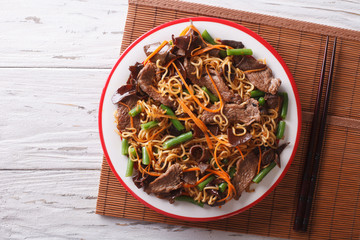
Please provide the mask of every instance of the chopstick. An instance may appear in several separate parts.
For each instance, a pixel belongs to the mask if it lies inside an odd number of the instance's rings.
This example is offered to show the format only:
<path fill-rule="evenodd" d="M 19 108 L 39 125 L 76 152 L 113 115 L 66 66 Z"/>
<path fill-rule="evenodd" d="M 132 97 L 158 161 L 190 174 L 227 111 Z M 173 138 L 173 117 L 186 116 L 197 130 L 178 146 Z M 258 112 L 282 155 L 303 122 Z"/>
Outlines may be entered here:
<path fill-rule="evenodd" d="M 303 175 L 299 195 L 294 225 L 294 231 L 298 231 L 302 229 L 302 225 L 304 214 L 306 207 L 307 196 L 309 188 L 310 177 L 312 165 L 311 163 L 312 161 L 314 147 L 316 140 L 316 136 L 318 125 L 319 114 L 319 110 L 321 103 L 321 98 L 324 79 L 325 73 L 327 53 L 329 37 L 327 37 L 325 47 L 322 66 L 321 71 L 316 101 L 314 109 L 314 113 L 312 123 L 309 143 L 307 149 L 308 149 L 304 165 Z"/>
<path fill-rule="evenodd" d="M 327 37 L 325 47 L 323 60 L 316 101 L 314 109 L 314 116 L 312 122 L 309 144 L 304 167 L 302 180 L 299 195 L 294 224 L 294 231 L 306 231 L 308 225 L 316 181 L 319 165 L 320 155 L 322 147 L 327 113 L 328 101 L 330 93 L 330 85 L 331 85 L 335 54 L 336 44 L 336 39 L 335 37 L 331 61 L 330 71 L 328 80 L 324 105 L 324 109 L 320 123 L 319 119 L 321 103 L 321 99 L 324 80 L 329 37 Z"/>
<path fill-rule="evenodd" d="M 304 217 L 302 225 L 302 231 L 306 231 L 308 226 L 312 205 L 315 189 L 318 172 L 320 161 L 321 154 L 325 132 L 326 121 L 330 95 L 333 76 L 333 72 L 335 56 L 336 48 L 337 37 L 335 37 L 333 47 L 330 65 L 328 80 L 327 87 L 325 95 L 324 104 L 324 108 L 320 122 L 320 126 L 318 140 L 315 152 L 314 160 L 309 189 Z"/>

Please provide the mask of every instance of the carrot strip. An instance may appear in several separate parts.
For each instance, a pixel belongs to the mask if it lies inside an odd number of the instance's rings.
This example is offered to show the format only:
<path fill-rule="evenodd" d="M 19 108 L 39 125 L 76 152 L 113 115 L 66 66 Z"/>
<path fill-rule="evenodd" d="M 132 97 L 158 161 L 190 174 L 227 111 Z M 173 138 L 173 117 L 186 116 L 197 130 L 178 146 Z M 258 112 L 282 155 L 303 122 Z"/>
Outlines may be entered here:
<path fill-rule="evenodd" d="M 196 167 L 191 167 L 193 168 L 189 168 L 182 171 L 184 172 L 196 171 L 200 171 L 200 168 Z"/>
<path fill-rule="evenodd" d="M 223 50 L 223 48 L 231 48 L 230 46 L 224 45 L 212 45 L 201 49 L 197 51 L 190 55 L 192 56 L 196 56 L 209 51 L 215 49 Z"/>
<path fill-rule="evenodd" d="M 145 173 L 146 173 L 151 176 L 159 176 L 162 174 L 160 173 L 159 173 L 147 171 L 144 169 L 143 169 Z"/>
<path fill-rule="evenodd" d="M 199 106 L 205 110 L 209 112 L 215 113 L 221 110 L 221 109 L 223 105 L 222 99 L 220 95 L 216 85 L 214 81 L 210 75 L 208 71 L 207 69 L 207 71 L 209 75 L 210 79 L 214 85 L 217 93 L 219 97 L 220 101 L 220 106 L 219 108 L 214 110 L 209 108 L 205 107 L 194 94 L 192 89 L 190 89 L 188 85 L 182 75 L 179 70 L 174 63 L 172 63 L 177 72 L 186 88 L 189 92 L 192 97 Z"/>
<path fill-rule="evenodd" d="M 184 36 L 189 30 L 190 29 L 190 25 L 188 26 L 181 32 L 179 36 Z"/>
<path fill-rule="evenodd" d="M 146 65 L 147 62 L 155 55 L 167 44 L 168 44 L 168 41 L 164 40 L 166 41 L 162 42 L 161 46 L 160 44 L 159 46 L 156 50 L 155 48 L 155 51 L 150 54 L 144 61 L 144 65 Z"/>
<path fill-rule="evenodd" d="M 194 30 L 196 32 L 197 32 L 203 43 L 207 45 L 207 46 L 211 46 L 211 44 L 207 43 L 203 38 L 201 34 L 197 28 L 193 25 L 192 24 L 188 27 Z"/>
<path fill-rule="evenodd" d="M 228 200 L 232 199 L 232 191 L 233 192 L 235 192 L 235 189 L 230 180 L 228 174 L 227 176 L 222 173 L 222 172 L 210 169 L 205 170 L 208 172 L 210 172 L 210 174 L 214 174 L 219 176 L 221 178 L 225 180 L 228 184 L 228 193 L 226 197 L 220 200 L 217 201 L 219 202 L 224 201 L 228 199 Z M 196 167 L 191 167 L 193 168 L 189 168 L 182 171 L 184 172 L 197 171 L 200 171 L 200 168 Z M 205 175 L 208 176 L 209 174 Z M 227 198 L 231 197 L 230 199 Z"/>
<path fill-rule="evenodd" d="M 162 173 L 151 172 L 145 169 L 147 168 L 151 165 L 149 165 L 144 169 L 141 165 L 141 163 L 138 163 L 139 168 L 140 172 L 144 173 L 144 172 L 151 176 L 160 176 L 161 174 Z M 138 160 L 140 160 L 139 158 L 138 156 Z"/>
<path fill-rule="evenodd" d="M 173 63 L 173 62 L 179 58 L 180 57 L 177 57 L 173 59 L 169 61 L 169 63 L 164 67 L 167 68 Z"/>
<path fill-rule="evenodd" d="M 232 199 L 232 192 L 236 192 L 236 191 L 229 178 L 228 174 L 226 175 L 225 176 L 222 172 L 209 169 L 205 170 L 212 173 L 213 173 L 217 175 L 228 183 L 228 193 L 226 197 L 220 200 L 217 201 L 219 202 L 224 201 L 228 199 L 230 196 Z"/>
<path fill-rule="evenodd" d="M 259 69 L 253 69 L 245 71 L 243 72 L 246 73 L 250 73 L 255 72 L 262 71 L 266 69 L 266 67 Z"/>
<path fill-rule="evenodd" d="M 151 160 L 155 160 L 155 158 L 153 154 L 151 143 L 150 141 L 148 146 L 146 146 L 146 148 L 149 154 Z"/>
<path fill-rule="evenodd" d="M 204 181 L 211 175 L 213 174 L 211 173 L 209 173 L 207 174 L 201 178 L 194 184 L 188 184 L 186 183 L 182 186 L 187 187 L 194 187 L 198 185 L 200 183 Z"/>
<path fill-rule="evenodd" d="M 208 74 L 211 81 L 215 88 L 217 94 L 219 98 L 220 104 L 220 108 L 221 110 L 224 104 L 220 93 L 212 77 L 211 78 L 211 74 L 210 74 L 208 69 L 207 66 L 205 68 L 207 72 L 207 74 Z"/>
<path fill-rule="evenodd" d="M 150 139 L 149 140 L 149 141 L 155 139 L 156 136 L 165 130 L 167 129 L 165 128 L 160 129 L 159 131 L 152 135 Z"/>
<path fill-rule="evenodd" d="M 261 155 L 261 148 L 259 147 L 258 146 L 259 150 L 259 156 L 258 169 L 257 174 L 259 174 L 261 165 L 261 159 L 262 161 L 261 157 L 262 153 Z"/>
<path fill-rule="evenodd" d="M 228 193 L 226 197 L 218 201 L 218 202 L 225 201 L 230 196 L 232 191 L 236 192 L 235 191 L 235 190 L 233 186 L 230 181 L 230 177 L 228 173 L 223 170 L 220 165 L 216 155 L 217 149 L 220 145 L 220 143 L 218 143 L 215 148 L 214 153 L 214 157 L 215 161 L 217 164 L 219 168 L 222 173 L 226 178 L 223 179 L 228 183 Z"/>
<path fill-rule="evenodd" d="M 211 173 L 210 173 L 206 175 L 197 181 L 194 185 L 192 184 L 186 184 L 186 183 L 182 185 L 185 187 L 189 187 L 187 188 L 192 187 L 198 186 L 197 185 L 205 180 L 211 175 L 213 174 Z"/>
<path fill-rule="evenodd" d="M 192 119 L 195 123 L 203 132 L 206 139 L 207 143 L 209 147 L 209 149 L 213 149 L 212 141 L 211 140 L 207 133 L 208 131 L 207 127 L 206 126 L 201 120 L 197 118 L 185 104 L 182 100 L 178 99 L 177 100 L 178 102 L 184 110 Z"/>
<path fill-rule="evenodd" d="M 185 188 L 189 188 L 197 186 L 192 184 L 191 184 L 183 183 L 183 187 Z"/>
<path fill-rule="evenodd" d="M 244 160 L 244 156 L 242 152 L 238 146 L 236 146 L 236 147 L 240 153 L 240 155 L 241 155 L 243 160 Z"/>

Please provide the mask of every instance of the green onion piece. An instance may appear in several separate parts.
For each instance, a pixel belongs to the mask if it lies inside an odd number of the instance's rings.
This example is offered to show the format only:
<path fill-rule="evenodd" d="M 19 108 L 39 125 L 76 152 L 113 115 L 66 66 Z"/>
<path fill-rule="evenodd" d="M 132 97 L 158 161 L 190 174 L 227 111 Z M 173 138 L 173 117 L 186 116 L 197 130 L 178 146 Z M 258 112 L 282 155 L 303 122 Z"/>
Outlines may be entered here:
<path fill-rule="evenodd" d="M 260 97 L 258 100 L 260 106 L 263 106 L 265 104 L 265 100 L 264 97 Z"/>
<path fill-rule="evenodd" d="M 266 94 L 262 91 L 258 90 L 254 90 L 250 92 L 250 96 L 253 98 L 266 96 L 264 95 Z"/>
<path fill-rule="evenodd" d="M 281 94 L 283 98 L 283 102 L 280 116 L 281 116 L 282 119 L 285 119 L 287 115 L 288 105 L 288 94 L 285 92 L 281 93 Z"/>
<path fill-rule="evenodd" d="M 175 200 L 182 201 L 184 201 L 192 203 L 201 207 L 205 206 L 204 205 L 204 203 L 200 202 L 199 202 L 188 196 L 182 195 L 177 197 L 176 196 Z"/>
<path fill-rule="evenodd" d="M 228 185 L 226 182 L 222 182 L 224 183 L 220 183 L 219 186 L 219 190 L 222 192 L 224 192 L 226 189 Z"/>
<path fill-rule="evenodd" d="M 136 157 L 137 155 L 136 149 L 134 147 L 130 147 L 130 152 L 131 156 Z"/>
<path fill-rule="evenodd" d="M 139 114 L 142 110 L 141 106 L 137 106 L 139 105 L 136 106 L 132 109 L 129 111 L 129 115 L 132 117 L 134 117 Z"/>
<path fill-rule="evenodd" d="M 236 169 L 234 166 L 230 168 L 229 173 L 230 178 L 234 178 L 233 177 L 236 171 Z"/>
<path fill-rule="evenodd" d="M 181 131 L 185 129 L 185 128 L 182 124 L 178 119 L 170 119 L 170 120 L 174 126 L 178 131 Z M 175 113 L 171 110 L 172 109 L 162 104 L 161 105 L 160 107 L 164 110 L 165 110 L 167 115 L 174 117 L 176 117 Z"/>
<path fill-rule="evenodd" d="M 284 135 L 285 129 L 285 121 L 283 121 L 281 120 L 278 125 L 277 133 L 276 135 L 277 139 L 282 139 Z"/>
<path fill-rule="evenodd" d="M 253 53 L 251 49 L 227 49 L 226 52 L 227 50 L 227 55 L 252 55 Z"/>
<path fill-rule="evenodd" d="M 182 134 L 176 137 L 166 141 L 165 143 L 164 141 L 163 147 L 166 149 L 168 149 L 172 147 L 187 141 L 191 139 L 192 139 L 193 135 L 191 131 L 188 132 L 183 134 Z"/>
<path fill-rule="evenodd" d="M 227 54 L 225 50 L 220 50 L 219 54 L 221 58 L 223 58 L 227 57 Z"/>
<path fill-rule="evenodd" d="M 122 146 L 121 153 L 124 155 L 128 155 L 128 151 L 129 145 L 128 140 L 124 138 L 122 141 Z"/>
<path fill-rule="evenodd" d="M 158 122 L 156 121 L 152 121 L 142 124 L 141 125 L 141 129 L 146 130 L 150 129 L 157 126 L 158 124 Z"/>
<path fill-rule="evenodd" d="M 125 177 L 131 177 L 133 173 L 134 162 L 129 158 L 128 161 L 126 170 Z"/>
<path fill-rule="evenodd" d="M 212 175 L 206 179 L 202 182 L 197 185 L 198 190 L 201 191 L 205 188 L 205 186 L 213 180 L 215 179 L 215 176 Z"/>
<path fill-rule="evenodd" d="M 186 89 L 185 89 L 182 91 L 188 94 L 190 94 L 188 90 Z"/>
<path fill-rule="evenodd" d="M 150 157 L 147 150 L 145 146 L 143 146 L 142 149 L 142 163 L 145 165 L 149 165 L 150 161 Z"/>
<path fill-rule="evenodd" d="M 219 98 L 216 96 L 209 90 L 205 87 L 200 88 L 208 95 L 211 102 L 213 103 L 219 101 Z"/>
<path fill-rule="evenodd" d="M 260 173 L 256 175 L 252 181 L 255 183 L 257 183 L 261 182 L 261 181 L 276 165 L 277 164 L 273 161 L 270 165 L 260 171 Z"/>
<path fill-rule="evenodd" d="M 202 38 L 209 43 L 213 45 L 216 45 L 217 44 L 211 36 L 207 31 L 208 30 L 204 30 L 202 34 Z"/>

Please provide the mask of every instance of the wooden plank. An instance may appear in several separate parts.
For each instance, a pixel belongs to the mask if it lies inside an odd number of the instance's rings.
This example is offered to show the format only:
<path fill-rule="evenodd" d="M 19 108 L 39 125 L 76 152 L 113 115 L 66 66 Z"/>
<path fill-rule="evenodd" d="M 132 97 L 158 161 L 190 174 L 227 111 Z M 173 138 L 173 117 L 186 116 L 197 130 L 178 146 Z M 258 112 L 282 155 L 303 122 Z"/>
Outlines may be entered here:
<path fill-rule="evenodd" d="M 125 240 L 140 239 L 158 240 L 177 239 L 187 239 L 190 235 L 195 239 L 225 239 L 235 240 L 247 239 L 252 240 L 259 239 L 258 236 L 237 234 L 228 232 L 161 224 L 101 216 L 94 214 L 100 171 L 0 171 L 0 235 L 2 239 L 23 239 L 28 237 L 39 239 L 121 239 Z"/>
<path fill-rule="evenodd" d="M 28 1 L 15 0 L 13 1 L 1 1 L 0 17 L 0 67 L 58 67 L 111 68 L 115 63 L 119 55 L 120 44 L 122 38 L 127 9 L 127 0 L 87 1 L 73 1 L 69 0 L 53 1 L 40 0 Z"/>
<path fill-rule="evenodd" d="M 8 69 L 0 69 L 1 86 L 0 91 L 1 98 L 0 105 L 3 114 L 0 115 L 0 152 L 1 156 L 0 169 L 100 169 L 102 155 L 102 151 L 99 139 L 97 118 L 100 96 L 110 70 L 88 69 L 23 69 L 12 68 Z"/>

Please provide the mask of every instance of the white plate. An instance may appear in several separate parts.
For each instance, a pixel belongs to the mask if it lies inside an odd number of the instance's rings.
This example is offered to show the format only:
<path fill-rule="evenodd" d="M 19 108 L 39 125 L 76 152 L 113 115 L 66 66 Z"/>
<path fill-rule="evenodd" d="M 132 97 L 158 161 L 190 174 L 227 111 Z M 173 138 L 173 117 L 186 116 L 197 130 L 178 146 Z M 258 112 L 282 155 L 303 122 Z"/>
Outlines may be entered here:
<path fill-rule="evenodd" d="M 299 140 L 301 125 L 301 111 L 299 99 L 295 83 L 291 75 L 289 70 L 277 52 L 263 39 L 255 33 L 248 29 L 242 26 L 229 21 L 213 18 L 199 17 L 195 18 L 181 19 L 164 24 L 149 31 L 139 38 L 126 49 L 117 62 L 111 72 L 102 93 L 99 111 L 99 129 L 102 146 L 109 165 L 116 176 L 121 183 L 134 197 L 147 206 L 165 215 L 189 221 L 204 221 L 215 220 L 231 216 L 247 209 L 253 206 L 261 200 L 273 190 L 283 177 L 288 169 L 294 157 Z M 143 49 L 143 45 L 166 40 L 170 40 L 173 33 L 177 37 L 183 29 L 188 26 L 190 19 L 201 32 L 205 29 L 214 37 L 242 41 L 245 47 L 253 50 L 255 58 L 265 58 L 268 66 L 272 69 L 274 76 L 283 80 L 279 91 L 287 91 L 289 98 L 289 103 L 284 142 L 290 142 L 290 145 L 281 153 L 281 168 L 276 167 L 264 178 L 260 184 L 252 184 L 251 188 L 256 190 L 250 193 L 244 192 L 238 201 L 232 200 L 220 208 L 206 206 L 202 208 L 190 203 L 182 202 L 178 202 L 171 204 L 167 201 L 148 194 L 135 186 L 131 178 L 125 176 L 125 171 L 127 163 L 127 158 L 121 154 L 121 141 L 119 136 L 115 131 L 116 127 L 113 116 L 116 106 L 112 103 L 111 98 L 113 94 L 121 85 L 125 84 L 130 73 L 128 69 L 130 65 L 134 65 L 136 61 L 141 62 L 146 58 Z"/>

